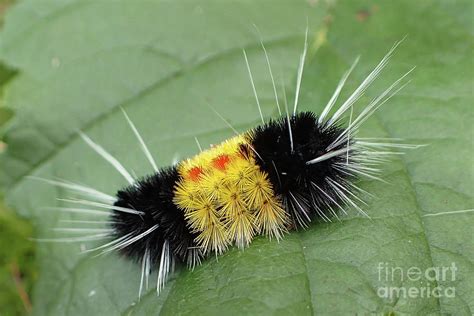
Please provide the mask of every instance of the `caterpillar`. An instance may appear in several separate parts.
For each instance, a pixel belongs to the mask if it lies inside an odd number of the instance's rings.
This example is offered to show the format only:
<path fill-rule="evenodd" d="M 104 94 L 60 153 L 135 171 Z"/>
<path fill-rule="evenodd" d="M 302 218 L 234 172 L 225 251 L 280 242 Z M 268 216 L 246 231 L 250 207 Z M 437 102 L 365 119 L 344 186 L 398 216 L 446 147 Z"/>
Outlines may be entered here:
<path fill-rule="evenodd" d="M 192 269 L 212 254 L 220 255 L 233 245 L 242 249 L 250 245 L 254 236 L 263 235 L 279 240 L 290 231 L 307 228 L 313 221 L 333 221 L 347 213 L 346 208 L 355 208 L 361 216 L 370 217 L 359 205 L 365 203 L 361 195 L 369 194 L 354 182 L 361 177 L 383 181 L 377 165 L 387 162 L 389 157 L 401 153 L 391 149 L 411 149 L 420 146 L 393 142 L 389 139 L 357 138 L 359 128 L 370 116 L 408 83 L 403 81 L 414 68 L 408 71 L 368 104 L 357 116 L 353 115 L 353 106 L 383 70 L 401 41 L 397 42 L 348 98 L 335 110 L 335 105 L 347 79 L 359 61 L 359 56 L 343 75 L 323 111 L 318 115 L 312 112 L 298 112 L 298 102 L 307 49 L 307 32 L 297 71 L 295 96 L 291 115 L 284 95 L 284 105 L 280 105 L 269 57 L 262 40 L 261 44 L 273 86 L 279 117 L 265 121 L 245 50 L 243 54 L 262 124 L 244 133 L 237 132 L 220 114 L 215 112 L 235 132 L 235 136 L 209 148 L 192 157 L 165 168 L 158 168 L 136 126 L 123 110 L 124 116 L 154 171 L 151 175 L 137 179 L 131 175 L 119 161 L 85 134 L 78 132 L 83 140 L 122 175 L 130 184 L 112 196 L 90 187 L 60 179 L 36 179 L 73 191 L 82 198 L 61 200 L 81 207 L 63 207 L 58 210 L 91 215 L 108 215 L 108 221 L 71 221 L 78 223 L 105 223 L 107 228 L 91 228 L 59 227 L 62 232 L 94 232 L 93 235 L 60 239 L 66 241 L 108 240 L 101 245 L 88 251 L 104 253 L 116 251 L 142 266 L 138 298 L 152 271 L 157 271 L 157 294 L 162 290 L 175 263 L 183 263 Z M 348 114 L 350 119 L 346 127 L 343 123 Z"/>

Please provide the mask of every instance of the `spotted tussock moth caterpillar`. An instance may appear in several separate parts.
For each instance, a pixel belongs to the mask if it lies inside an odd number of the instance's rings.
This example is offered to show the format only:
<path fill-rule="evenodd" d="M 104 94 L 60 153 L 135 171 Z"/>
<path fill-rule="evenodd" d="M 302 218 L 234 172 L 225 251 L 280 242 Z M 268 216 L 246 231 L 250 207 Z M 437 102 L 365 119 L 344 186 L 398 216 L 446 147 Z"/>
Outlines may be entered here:
<path fill-rule="evenodd" d="M 58 241 L 84 241 L 110 239 L 105 243 L 88 251 L 107 253 L 116 251 L 141 264 L 140 296 L 152 270 L 158 271 L 157 292 L 161 291 L 176 262 L 186 263 L 191 269 L 211 254 L 220 255 L 233 245 L 242 248 L 248 247 L 255 235 L 264 235 L 278 240 L 291 230 L 307 227 L 314 220 L 331 221 L 346 213 L 346 207 L 354 208 L 363 216 L 369 217 L 359 205 L 365 202 L 358 196 L 366 192 L 355 184 L 353 180 L 363 177 L 380 181 L 377 165 L 386 162 L 387 157 L 398 154 L 394 149 L 411 149 L 419 146 L 383 140 L 357 138 L 359 128 L 375 111 L 406 85 L 403 81 L 413 69 L 408 71 L 368 104 L 358 115 L 353 117 L 352 108 L 385 67 L 400 42 L 396 43 L 349 97 L 337 109 L 333 109 L 346 81 L 358 62 L 358 57 L 343 75 L 327 105 L 319 115 L 309 112 L 298 112 L 298 101 L 306 56 L 308 31 L 306 31 L 304 47 L 298 66 L 294 101 L 291 107 L 286 103 L 280 104 L 269 58 L 263 42 L 261 44 L 272 80 L 276 103 L 280 117 L 266 121 L 263 116 L 246 53 L 243 53 L 262 124 L 242 134 L 238 133 L 220 114 L 216 112 L 235 132 L 236 136 L 167 168 L 158 168 L 137 128 L 124 111 L 124 115 L 154 171 L 151 175 L 136 180 L 119 161 L 85 134 L 79 133 L 85 142 L 120 173 L 128 181 L 129 186 L 119 190 L 114 197 L 92 188 L 64 180 L 40 179 L 50 184 L 70 190 L 84 197 L 80 199 L 62 199 L 76 207 L 58 208 L 62 211 L 109 217 L 108 221 L 95 221 L 107 225 L 107 228 L 86 228 L 62 227 L 57 229 L 66 232 L 94 233 L 88 236 L 58 239 Z M 349 114 L 349 124 L 344 128 L 341 119 Z"/>

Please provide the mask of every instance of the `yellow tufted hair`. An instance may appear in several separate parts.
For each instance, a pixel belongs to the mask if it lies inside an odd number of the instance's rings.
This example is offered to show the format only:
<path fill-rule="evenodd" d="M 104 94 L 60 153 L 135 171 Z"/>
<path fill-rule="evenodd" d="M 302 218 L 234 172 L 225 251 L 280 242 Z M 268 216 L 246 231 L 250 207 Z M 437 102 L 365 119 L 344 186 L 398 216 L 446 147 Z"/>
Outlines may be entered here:
<path fill-rule="evenodd" d="M 249 147 L 247 140 L 245 135 L 239 135 L 207 150 L 194 157 L 181 162 L 178 166 L 180 178 L 174 189 L 174 203 L 184 210 L 186 219 L 193 232 L 197 233 L 196 242 L 205 253 L 212 251 L 219 253 L 224 252 L 228 246 L 234 243 L 240 248 L 247 246 L 255 235 L 264 234 L 278 239 L 286 229 L 288 218 L 282 206 L 279 198 L 274 194 L 272 186 L 267 176 L 255 163 L 255 158 Z"/>

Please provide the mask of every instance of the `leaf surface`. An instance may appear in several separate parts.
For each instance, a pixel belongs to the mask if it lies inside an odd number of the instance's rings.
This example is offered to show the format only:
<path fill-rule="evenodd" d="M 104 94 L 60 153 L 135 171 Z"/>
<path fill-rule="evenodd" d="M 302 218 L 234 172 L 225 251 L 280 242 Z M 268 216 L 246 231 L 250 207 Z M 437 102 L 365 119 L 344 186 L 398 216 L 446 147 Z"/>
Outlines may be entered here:
<path fill-rule="evenodd" d="M 67 196 L 67 192 L 28 180 L 24 176 L 58 177 L 85 183 L 110 194 L 126 184 L 124 179 L 77 138 L 77 130 L 83 130 L 140 177 L 152 171 L 119 108 L 124 108 L 139 129 L 161 167 L 199 152 L 193 140 L 195 135 L 203 145 L 217 143 L 233 134 L 208 106 L 213 107 L 241 132 L 260 123 L 241 49 L 247 50 L 265 117 L 277 115 L 271 82 L 254 24 L 258 26 L 272 62 L 278 85 L 282 78 L 290 101 L 293 97 L 296 70 L 303 43 L 307 15 L 310 27 L 310 50 L 304 73 L 300 109 L 320 112 L 331 95 L 339 78 L 359 53 L 363 59 L 342 94 L 346 98 L 397 40 L 409 35 L 386 70 L 355 108 L 356 113 L 394 80 L 416 65 L 413 81 L 363 126 L 360 137 L 392 137 L 427 146 L 411 152 L 383 166 L 383 176 L 390 184 L 362 180 L 358 185 L 377 196 L 366 200 L 371 220 L 358 216 L 353 209 L 341 222 L 315 223 L 306 231 L 294 232 L 278 243 L 258 237 L 246 251 L 231 250 L 217 259 L 209 259 L 193 271 L 179 269 L 159 299 L 151 289 L 137 302 L 140 266 L 116 256 L 95 257 L 76 253 L 99 244 L 41 244 L 38 248 L 41 275 L 34 297 L 36 315 L 122 314 L 131 315 L 158 313 L 165 315 L 188 314 L 254 314 L 345 314 L 349 313 L 472 314 L 474 309 L 474 278 L 473 213 L 465 212 L 433 216 L 429 214 L 473 209 L 472 48 L 472 22 L 463 14 L 473 7 L 468 0 L 449 5 L 440 1 L 397 1 L 305 2 L 279 1 L 275 3 L 246 1 L 219 3 L 211 0 L 179 3 L 143 1 L 139 2 L 72 1 L 24 1 L 9 12 L 0 43 L 0 57 L 9 67 L 16 67 L 19 73 L 6 89 L 6 103 L 16 114 L 8 123 L 4 138 L 9 147 L 0 157 L 1 181 L 11 205 L 36 224 L 38 237 L 60 237 L 50 229 L 64 224 L 59 221 L 72 215 L 43 210 L 43 206 L 63 206 L 56 198 Z M 406 272 L 412 266 L 424 271 L 432 267 L 449 267 L 454 262 L 458 270 L 454 278 L 418 279 L 380 274 L 379 266 L 397 267 Z M 455 297 L 380 297 L 381 287 L 422 288 L 455 288 Z"/>

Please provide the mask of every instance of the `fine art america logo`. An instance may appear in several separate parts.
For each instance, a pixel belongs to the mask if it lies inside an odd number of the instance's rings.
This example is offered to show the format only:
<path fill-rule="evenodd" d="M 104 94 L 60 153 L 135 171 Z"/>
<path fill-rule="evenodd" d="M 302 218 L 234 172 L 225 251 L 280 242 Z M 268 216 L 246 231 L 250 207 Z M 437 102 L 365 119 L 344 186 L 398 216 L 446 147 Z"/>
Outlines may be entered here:
<path fill-rule="evenodd" d="M 377 289 L 377 293 L 379 297 L 392 299 L 395 298 L 426 298 L 433 297 L 437 298 L 442 297 L 451 298 L 455 297 L 455 286 L 445 286 L 456 280 L 456 274 L 458 269 L 454 261 L 448 266 L 422 268 L 414 266 L 406 267 L 393 266 L 386 262 L 379 262 L 377 267 L 378 273 L 378 278 L 379 282 L 393 285 L 382 286 Z"/>

